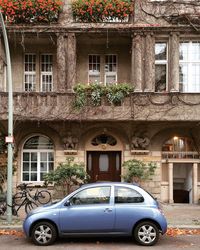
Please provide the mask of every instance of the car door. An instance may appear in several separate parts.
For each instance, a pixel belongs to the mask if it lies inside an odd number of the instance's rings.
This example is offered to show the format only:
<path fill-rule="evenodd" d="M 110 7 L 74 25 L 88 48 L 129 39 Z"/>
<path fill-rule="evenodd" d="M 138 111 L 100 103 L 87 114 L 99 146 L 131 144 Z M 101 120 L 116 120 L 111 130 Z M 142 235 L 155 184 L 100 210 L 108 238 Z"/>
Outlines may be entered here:
<path fill-rule="evenodd" d="M 115 213 L 114 209 L 113 204 L 111 204 L 111 185 L 106 185 L 104 186 L 92 187 L 82 190 L 71 197 L 68 203 L 68 206 L 63 206 L 60 211 L 60 229 L 62 233 L 98 233 L 109 232 L 113 230 L 114 226 Z"/>
<path fill-rule="evenodd" d="M 118 232 L 130 234 L 132 233 L 132 229 L 134 224 L 139 220 L 143 218 L 147 215 L 148 218 L 148 210 L 145 209 L 144 200 L 143 196 L 135 190 L 131 188 L 119 186 L 115 186 L 115 210 L 116 214 L 115 231 Z"/>

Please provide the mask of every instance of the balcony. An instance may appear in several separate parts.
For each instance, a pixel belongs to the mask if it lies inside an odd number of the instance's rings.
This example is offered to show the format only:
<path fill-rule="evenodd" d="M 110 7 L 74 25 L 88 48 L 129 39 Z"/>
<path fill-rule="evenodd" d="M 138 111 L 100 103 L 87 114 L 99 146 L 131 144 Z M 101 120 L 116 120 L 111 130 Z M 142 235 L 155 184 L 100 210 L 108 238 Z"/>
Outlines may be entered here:
<path fill-rule="evenodd" d="M 162 158 L 165 159 L 199 159 L 200 157 L 199 153 L 197 152 L 191 151 L 190 153 L 189 151 L 185 152 L 181 151 L 183 152 L 172 151 L 174 152 L 170 151 L 163 151 L 162 154 Z"/>
<path fill-rule="evenodd" d="M 106 99 L 102 97 L 101 106 L 91 106 L 89 99 L 85 106 L 82 109 L 78 110 L 73 107 L 73 103 L 75 97 L 73 93 L 50 93 L 28 92 L 19 93 L 15 92 L 13 96 L 14 114 L 14 118 L 17 120 L 80 120 L 121 121 L 190 121 L 199 121 L 200 113 L 200 109 L 199 94 L 163 93 L 165 94 L 153 93 L 138 93 L 134 92 L 130 96 L 126 97 L 122 103 L 115 106 L 108 103 Z M 8 96 L 6 92 L 0 92 L 0 114 L 2 120 L 7 120 L 7 114 Z"/>

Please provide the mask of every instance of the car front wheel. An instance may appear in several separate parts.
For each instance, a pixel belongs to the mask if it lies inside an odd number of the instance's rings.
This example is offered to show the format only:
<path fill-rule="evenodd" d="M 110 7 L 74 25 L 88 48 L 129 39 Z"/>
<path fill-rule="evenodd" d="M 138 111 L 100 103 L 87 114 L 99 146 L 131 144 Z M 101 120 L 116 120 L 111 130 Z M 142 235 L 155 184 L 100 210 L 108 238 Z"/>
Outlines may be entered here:
<path fill-rule="evenodd" d="M 31 232 L 31 237 L 33 241 L 36 245 L 45 246 L 53 244 L 57 237 L 57 233 L 56 229 L 54 225 L 48 222 L 44 222 L 39 222 L 35 225 L 34 226 Z"/>
<path fill-rule="evenodd" d="M 142 245 L 147 246 L 151 246 L 155 244 L 158 241 L 159 237 L 159 232 L 158 228 L 154 223 L 147 221 L 146 222 L 142 222 L 138 224 L 134 230 L 134 237 L 137 242 Z"/>

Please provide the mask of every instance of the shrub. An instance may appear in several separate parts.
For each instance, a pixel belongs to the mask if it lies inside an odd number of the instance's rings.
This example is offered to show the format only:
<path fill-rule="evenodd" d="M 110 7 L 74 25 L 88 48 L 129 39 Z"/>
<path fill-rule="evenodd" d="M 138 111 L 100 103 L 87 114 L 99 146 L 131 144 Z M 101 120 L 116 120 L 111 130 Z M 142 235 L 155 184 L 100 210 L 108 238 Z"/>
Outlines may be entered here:
<path fill-rule="evenodd" d="M 48 173 L 44 176 L 44 180 L 46 185 L 50 184 L 54 184 L 55 187 L 60 187 L 62 191 L 64 196 L 72 191 L 72 187 L 75 186 L 88 182 L 89 178 L 89 176 L 84 169 L 84 164 L 82 163 L 75 163 L 73 157 L 66 157 L 66 162 L 62 163 L 60 163 L 58 167 L 54 170 Z"/>
<path fill-rule="evenodd" d="M 123 167 L 126 169 L 126 173 L 123 177 L 126 182 L 132 182 L 139 183 L 142 181 L 146 180 L 151 179 L 151 176 L 153 176 L 155 172 L 156 167 L 157 167 L 155 163 L 149 162 L 151 163 L 145 163 L 142 161 L 134 159 L 126 161 L 123 163 Z"/>

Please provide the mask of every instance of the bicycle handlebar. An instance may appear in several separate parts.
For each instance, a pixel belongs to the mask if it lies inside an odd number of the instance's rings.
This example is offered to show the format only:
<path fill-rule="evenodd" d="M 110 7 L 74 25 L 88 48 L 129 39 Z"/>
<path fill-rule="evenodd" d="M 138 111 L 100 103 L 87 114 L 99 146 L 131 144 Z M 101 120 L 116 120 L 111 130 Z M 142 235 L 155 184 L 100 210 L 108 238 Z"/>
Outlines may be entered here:
<path fill-rule="evenodd" d="M 22 183 L 18 185 L 17 188 L 22 190 L 26 190 L 28 185 L 32 183 Z"/>

